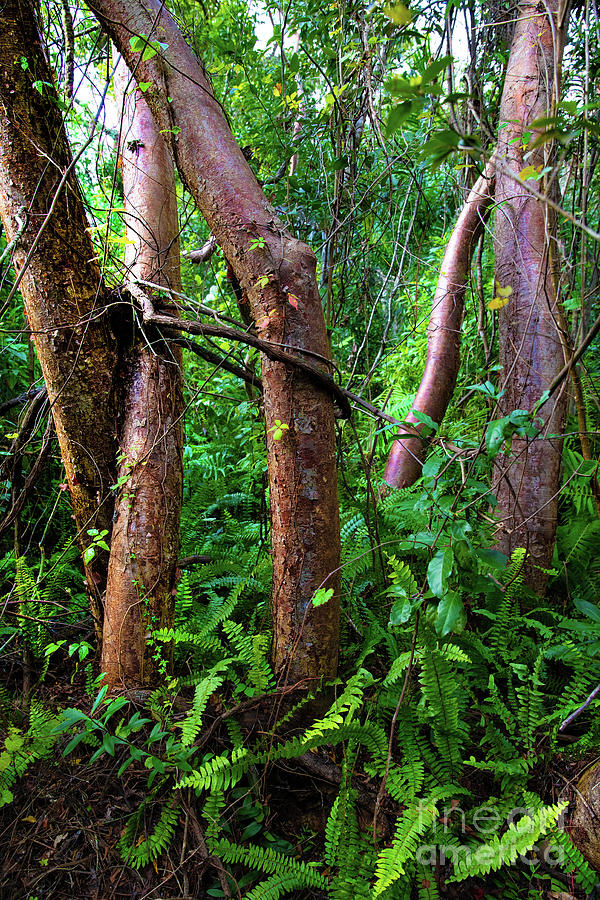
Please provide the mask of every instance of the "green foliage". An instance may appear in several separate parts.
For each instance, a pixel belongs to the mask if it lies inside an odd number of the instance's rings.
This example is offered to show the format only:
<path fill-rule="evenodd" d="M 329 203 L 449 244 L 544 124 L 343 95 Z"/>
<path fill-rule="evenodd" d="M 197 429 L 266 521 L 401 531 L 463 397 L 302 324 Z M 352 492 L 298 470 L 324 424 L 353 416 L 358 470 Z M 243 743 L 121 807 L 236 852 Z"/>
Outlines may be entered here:
<path fill-rule="evenodd" d="M 480 844 L 471 852 L 459 859 L 452 881 L 462 881 L 469 877 L 480 876 L 515 862 L 517 858 L 532 848 L 542 835 L 546 834 L 554 825 L 568 804 L 564 803 L 550 806 L 543 806 L 529 814 L 524 815 L 517 823 L 511 823 L 505 833 L 499 839 L 496 835 L 491 841 Z"/>
<path fill-rule="evenodd" d="M 208 851 L 219 856 L 252 900 L 319 891 L 335 900 L 382 896 L 436 900 L 446 881 L 485 877 L 494 896 L 525 898 L 532 879 L 512 862 L 545 839 L 563 853 L 562 867 L 590 892 L 595 877 L 556 821 L 561 808 L 530 797 L 528 790 L 570 754 L 598 748 L 600 700 L 583 712 L 567 747 L 558 741 L 558 728 L 600 681 L 600 531 L 593 493 L 598 452 L 597 347 L 590 348 L 582 375 L 594 461 L 585 461 L 573 436 L 565 439 L 558 538 L 548 599 L 533 602 L 525 587 L 525 549 L 517 548 L 508 561 L 494 548 L 494 499 L 489 490 L 494 456 L 516 436 L 532 435 L 531 414 L 518 409 L 501 418 L 494 408 L 502 392 L 495 359 L 495 316 L 478 321 L 494 290 L 493 254 L 486 238 L 478 278 L 482 296 L 468 290 L 461 336 L 464 362 L 452 406 L 432 437 L 422 477 L 414 486 L 379 497 L 378 478 L 397 427 L 355 414 L 353 424 L 339 422 L 342 609 L 340 671 L 326 714 L 311 715 L 313 693 L 278 715 L 281 697 L 270 662 L 271 568 L 264 420 L 257 391 L 199 358 L 185 358 L 186 397 L 182 555 L 203 554 L 211 560 L 183 572 L 177 588 L 175 626 L 153 632 L 152 641 L 174 652 L 175 672 L 134 710 L 124 698 L 108 697 L 87 669 L 86 683 L 94 696 L 52 717 L 34 694 L 28 718 L 19 719 L 1 691 L 0 802 L 10 803 L 14 785 L 35 759 L 47 757 L 58 740 L 66 757 L 76 750 L 93 765 L 107 762 L 120 777 L 139 779 L 147 796 L 128 821 L 118 844 L 125 864 L 138 869 L 153 863 L 175 843 L 183 789 L 199 802 Z M 206 11 L 184 1 L 177 8 L 245 152 L 273 207 L 316 252 L 318 277 L 340 381 L 401 420 L 413 407 L 427 348 L 427 323 L 445 246 L 480 156 L 479 138 L 455 127 L 481 116 L 480 134 L 493 134 L 506 57 L 493 11 L 475 5 L 469 12 L 476 53 L 468 68 L 469 89 L 450 98 L 445 79 L 458 74 L 438 48 L 459 9 L 451 3 L 439 17 L 397 4 L 321 4 L 308 0 L 285 7 L 222 0 Z M 33 661 L 38 683 L 49 669 L 59 680 L 93 658 L 92 635 L 81 641 L 60 629 L 85 624 L 83 581 L 64 484 L 55 464 L 21 520 L 27 531 L 17 559 L 6 534 L 0 559 L 2 667 L 13 678 L 16 650 Z M 324 754 L 341 779 L 328 815 L 323 850 L 307 841 L 282 849 L 270 787 L 275 762 Z M 125 243 L 116 128 L 99 131 L 77 164 L 96 252 L 109 286 L 122 284 Z M 591 186 L 579 175 L 585 166 L 583 141 L 597 141 L 598 126 L 577 73 L 551 126 L 577 176 L 565 180 L 565 206 L 580 217 L 585 182 L 588 222 L 598 221 L 597 175 L 588 164 Z M 0 347 L 0 401 L 28 389 L 40 368 L 30 366 L 22 304 L 17 297 L 4 313 Z M 237 317 L 225 259 L 217 254 L 202 270 L 184 262 L 182 313 L 197 319 L 199 301 L 221 314 Z M 594 254 L 566 220 L 557 242 L 581 255 L 563 267 L 568 330 L 595 315 L 593 291 L 579 262 Z M 394 809 L 393 836 L 377 849 L 358 809 L 358 788 L 364 779 L 381 794 L 380 816 Z M 89 83 L 104 81 L 108 50 L 95 25 L 77 31 L 77 59 Z M 78 145 L 87 139 L 99 103 L 84 91 L 65 109 L 68 131 Z M 183 251 L 194 250 L 209 232 L 179 184 Z M 592 45 L 599 24 L 577 20 L 570 70 L 585 71 L 584 31 Z M 212 349 L 258 372 L 258 355 L 220 339 Z M 66 69 L 62 34 L 43 10 L 52 37 L 50 52 L 60 82 Z M 158 56 L 166 48 L 153 38 L 133 34 L 130 48 L 143 59 Z M 271 432 L 280 447 L 289 440 L 293 420 L 280 410 Z M 107 534 L 91 531 L 83 559 L 108 550 Z M 4 462 L 19 415 L 9 414 L 0 442 Z M 0 276 L 0 301 L 3 305 L 12 281 L 7 258 Z M 269 724 L 248 733 L 247 720 L 256 707 Z M 497 819 L 490 832 L 476 826 L 482 807 Z M 8 509 L 12 485 L 3 468 L 0 500 Z M 532 811 L 513 823 L 510 812 L 524 804 Z M 261 15 L 271 23 L 266 37 L 256 28 Z M 265 251 L 264 238 L 251 236 L 251 249 Z M 314 605 L 331 599 L 316 591 Z M 447 868 L 433 865 L 444 852 Z"/>
<path fill-rule="evenodd" d="M 146 819 L 152 808 L 153 804 L 149 801 L 145 801 L 136 812 L 129 819 L 118 844 L 124 862 L 138 869 L 158 858 L 161 854 L 171 843 L 179 815 L 179 805 L 172 801 L 168 804 L 157 806 L 160 810 L 158 820 L 150 832 Z"/>
<path fill-rule="evenodd" d="M 9 724 L 0 752 L 0 808 L 14 800 L 11 788 L 25 773 L 28 768 L 35 760 L 48 757 L 56 740 L 56 735 L 53 730 L 58 719 L 34 699 L 29 707 L 29 722 L 26 728 L 13 724 Z M 0 697 L 3 717 L 11 714 L 12 710 L 8 704 L 8 696 Z"/>

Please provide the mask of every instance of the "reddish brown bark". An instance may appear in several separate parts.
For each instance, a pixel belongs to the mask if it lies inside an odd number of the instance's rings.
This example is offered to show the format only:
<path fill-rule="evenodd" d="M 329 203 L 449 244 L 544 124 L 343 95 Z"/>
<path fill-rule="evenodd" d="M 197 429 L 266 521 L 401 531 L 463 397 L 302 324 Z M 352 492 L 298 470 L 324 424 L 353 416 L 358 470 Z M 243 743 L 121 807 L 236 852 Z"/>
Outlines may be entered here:
<path fill-rule="evenodd" d="M 169 346 L 155 334 L 142 334 L 132 321 L 130 343 L 124 354 L 122 375 L 123 419 L 120 435 L 119 487 L 108 572 L 101 667 L 111 687 L 119 683 L 129 688 L 153 683 L 158 671 L 147 636 L 153 628 L 172 626 L 182 492 L 182 394 L 181 349 Z M 130 277 L 148 280 L 180 291 L 177 201 L 172 157 L 144 99 L 124 64 L 117 80 L 124 103 L 124 112 L 121 150 L 126 229 L 129 240 L 125 260 Z"/>
<path fill-rule="evenodd" d="M 473 187 L 459 216 L 445 251 L 435 294 L 429 323 L 427 357 L 422 380 L 413 405 L 414 409 L 427 415 L 439 425 L 445 414 L 453 394 L 460 365 L 460 332 L 464 310 L 464 301 L 473 250 L 488 217 L 492 198 L 493 160 Z M 413 484 L 421 474 L 427 442 L 424 438 L 416 436 L 394 441 L 388 459 L 384 476 L 385 483 L 394 488 L 402 488 Z M 411 430 L 421 431 L 423 426 L 411 411 L 405 419 Z"/>
<path fill-rule="evenodd" d="M 89 4 L 139 80 L 150 83 L 146 97 L 160 129 L 167 133 L 178 169 L 223 250 L 249 300 L 254 321 L 264 338 L 301 351 L 305 349 L 321 355 L 326 370 L 330 352 L 315 275 L 316 261 L 312 251 L 287 231 L 263 192 L 235 140 L 201 66 L 159 0 L 90 0 Z M 272 520 L 274 644 L 274 662 L 278 671 L 290 680 L 336 673 L 339 617 L 339 532 L 333 406 L 330 394 L 304 374 L 262 357 L 262 366 Z M 165 51 L 143 62 L 141 52 L 132 52 L 130 35 L 146 35 L 169 45 Z M 321 584 L 334 589 L 334 596 L 326 605 L 313 609 L 310 598 Z M 274 441 L 276 419 L 289 426 L 279 441 Z"/>
<path fill-rule="evenodd" d="M 11 255 L 15 270 L 20 275 L 40 229 L 45 229 L 23 275 L 20 288 L 48 392 L 82 548 L 92 542 L 86 531 L 91 528 L 111 530 L 112 514 L 109 487 L 114 479 L 115 444 L 114 440 L 113 381 L 116 358 L 115 344 L 104 312 L 106 297 L 88 232 L 88 223 L 72 163 L 72 158 L 59 109 L 51 71 L 44 54 L 33 5 L 25 0 L 6 0 L 0 14 L 0 214 L 8 241 L 20 232 L 19 220 L 28 222 Z M 106 577 L 107 556 L 100 550 L 86 568 L 94 615 L 99 623 L 101 597 Z M 36 80 L 41 86 L 41 92 L 32 86 Z"/>
<path fill-rule="evenodd" d="M 500 112 L 496 198 L 498 205 L 495 236 L 496 279 L 501 288 L 513 288 L 508 303 L 499 313 L 500 362 L 503 368 L 501 384 L 505 392 L 500 404 L 504 415 L 517 408 L 531 411 L 563 365 L 564 360 L 557 318 L 557 300 L 550 265 L 550 249 L 555 219 L 546 205 L 530 195 L 516 176 L 527 166 L 542 167 L 550 162 L 552 149 L 547 142 L 532 150 L 531 143 L 540 130 L 529 127 L 536 118 L 551 115 L 553 87 L 558 83 L 564 36 L 558 17 L 559 0 L 552 0 L 542 5 L 530 1 L 519 4 Z M 535 592 L 543 592 L 547 578 L 538 567 L 548 567 L 551 561 L 556 527 L 562 440 L 551 436 L 563 433 L 566 405 L 566 393 L 561 389 L 541 410 L 545 423 L 541 436 L 535 439 L 514 438 L 510 453 L 498 457 L 496 487 L 500 520 L 499 545 L 509 555 L 515 547 L 526 546 L 529 556 L 527 580 Z M 533 130 L 531 141 L 523 134 Z"/>

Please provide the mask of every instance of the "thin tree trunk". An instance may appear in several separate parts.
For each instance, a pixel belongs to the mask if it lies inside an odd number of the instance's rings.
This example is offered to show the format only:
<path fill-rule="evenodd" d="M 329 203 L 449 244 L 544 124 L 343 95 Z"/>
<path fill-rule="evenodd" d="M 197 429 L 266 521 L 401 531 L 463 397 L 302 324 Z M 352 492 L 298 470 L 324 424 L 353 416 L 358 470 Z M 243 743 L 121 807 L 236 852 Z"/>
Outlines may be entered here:
<path fill-rule="evenodd" d="M 493 159 L 471 190 L 454 228 L 444 254 L 429 321 L 427 359 L 420 386 L 413 405 L 414 410 L 425 414 L 440 425 L 453 395 L 460 364 L 460 332 L 464 310 L 464 300 L 474 247 L 488 217 L 493 198 L 492 185 L 494 164 Z M 421 474 L 427 441 L 418 435 L 394 441 L 389 454 L 384 476 L 385 483 L 394 488 L 402 488 L 413 484 Z M 412 411 L 405 417 L 409 432 L 421 431 L 423 426 Z"/>
<path fill-rule="evenodd" d="M 159 671 L 147 638 L 153 628 L 172 626 L 182 493 L 182 430 L 183 396 L 180 348 L 168 344 L 156 334 L 142 334 L 132 318 L 130 340 L 123 359 L 122 386 L 124 416 L 120 436 L 119 492 L 116 504 L 108 574 L 101 667 L 110 686 L 120 683 L 129 689 L 153 683 Z M 121 152 L 127 238 L 132 242 L 127 248 L 125 260 L 131 277 L 145 279 L 180 292 L 178 213 L 173 161 L 166 143 L 126 66 L 122 63 L 117 79 L 124 106 Z"/>
<path fill-rule="evenodd" d="M 105 312 L 106 296 L 87 230 L 88 224 L 50 70 L 36 24 L 36 8 L 27 0 L 5 0 L 0 13 L 0 214 L 8 242 L 15 239 L 12 260 L 20 285 L 26 313 L 47 388 L 72 501 L 81 549 L 92 543 L 87 531 L 92 528 L 111 530 L 112 506 L 109 489 L 114 479 L 115 439 L 113 396 L 116 347 Z M 100 550 L 85 567 L 94 617 L 99 629 L 102 594 L 106 583 L 107 555 Z"/>
<path fill-rule="evenodd" d="M 521 2 L 516 20 L 500 112 L 496 198 L 497 204 L 495 240 L 496 280 L 501 289 L 512 288 L 507 304 L 499 313 L 499 334 L 503 395 L 500 406 L 503 416 L 518 408 L 531 411 L 564 363 L 558 322 L 557 299 L 550 264 L 550 245 L 555 229 L 555 217 L 547 206 L 531 196 L 515 177 L 527 166 L 540 168 L 552 162 L 552 146 L 547 142 L 531 150 L 531 143 L 541 130 L 530 126 L 537 118 L 552 115 L 552 97 L 558 93 L 564 37 L 557 0 L 550 0 L 542 6 L 533 2 Z M 562 444 L 562 435 L 566 409 L 566 392 L 562 389 L 544 405 L 542 412 L 545 423 L 542 434 L 537 439 L 515 438 L 509 452 L 498 457 L 496 485 L 500 523 L 498 538 L 501 549 L 508 554 L 521 545 L 528 550 L 527 581 L 535 591 L 542 594 L 548 577 L 540 569 L 550 566 L 555 538 Z M 532 131 L 531 141 L 524 133 Z"/>
<path fill-rule="evenodd" d="M 89 5 L 126 59 L 137 80 L 151 84 L 145 95 L 159 127 L 168 137 L 178 169 L 232 267 L 249 300 L 253 319 L 265 339 L 320 355 L 326 372 L 330 351 L 316 280 L 316 259 L 311 250 L 287 231 L 267 199 L 234 139 L 220 104 L 215 99 L 203 69 L 159 0 L 90 0 Z M 333 406 L 330 394 L 307 376 L 262 356 L 262 368 L 272 522 L 274 643 L 274 664 L 281 676 L 291 681 L 336 673 L 339 619 L 339 531 Z M 142 52 L 133 52 L 130 36 L 140 34 L 167 44 L 167 49 L 142 62 Z M 314 608 L 310 599 L 321 585 L 334 590 L 334 596 L 324 605 Z M 279 437 L 276 421 L 288 426 Z"/>

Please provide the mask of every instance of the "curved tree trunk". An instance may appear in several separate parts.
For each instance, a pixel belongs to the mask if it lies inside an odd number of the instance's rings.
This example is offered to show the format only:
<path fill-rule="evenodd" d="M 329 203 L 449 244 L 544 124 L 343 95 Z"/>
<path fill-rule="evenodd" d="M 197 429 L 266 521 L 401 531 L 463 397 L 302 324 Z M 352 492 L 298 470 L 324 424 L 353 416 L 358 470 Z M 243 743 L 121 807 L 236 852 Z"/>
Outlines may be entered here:
<path fill-rule="evenodd" d="M 143 334 L 132 320 L 128 344 L 123 356 L 122 381 L 123 422 L 120 432 L 119 492 L 116 503 L 108 573 L 101 667 L 110 686 L 120 683 L 129 688 L 152 684 L 159 672 L 146 636 L 152 628 L 172 627 L 182 493 L 182 431 L 183 393 L 180 349 L 161 340 L 158 335 Z M 129 240 L 125 260 L 130 276 L 162 284 L 177 291 L 181 289 L 179 266 L 179 229 L 173 159 L 142 95 L 122 63 L 117 79 L 124 106 L 121 150 L 126 229 Z"/>
<path fill-rule="evenodd" d="M 112 510 L 109 488 L 114 479 L 115 441 L 113 398 L 116 345 L 104 311 L 107 299 L 87 229 L 87 220 L 49 66 L 37 28 L 35 6 L 26 0 L 5 0 L 0 13 L 0 214 L 8 241 L 16 240 L 11 258 L 20 283 L 26 313 L 47 388 L 72 501 L 81 549 L 92 543 L 87 529 L 111 530 Z M 101 599 L 106 581 L 107 555 L 99 550 L 85 568 L 97 628 L 100 622 Z"/>
<path fill-rule="evenodd" d="M 552 115 L 553 93 L 557 93 L 564 38 L 559 16 L 559 0 L 551 0 L 542 6 L 533 2 L 522 2 L 519 6 L 501 105 L 496 194 L 497 205 L 495 238 L 496 280 L 501 289 L 512 288 L 507 305 L 499 313 L 500 362 L 503 366 L 501 411 L 504 416 L 516 409 L 532 410 L 564 363 L 557 311 L 557 299 L 550 264 L 550 245 L 555 229 L 555 217 L 545 205 L 531 195 L 517 177 L 527 165 L 540 168 L 552 161 L 552 146 L 546 142 L 531 150 L 531 143 L 541 131 L 529 125 L 538 118 Z M 500 519 L 499 545 L 509 555 L 515 547 L 524 546 L 528 550 L 527 581 L 535 591 L 542 594 L 548 577 L 539 569 L 550 566 L 554 546 L 562 448 L 562 435 L 566 409 L 565 386 L 542 407 L 545 424 L 541 435 L 533 440 L 514 437 L 510 453 L 498 456 L 495 488 Z M 523 133 L 534 132 L 530 141 Z"/>
<path fill-rule="evenodd" d="M 424 413 L 439 425 L 444 417 L 454 391 L 460 364 L 460 331 L 464 310 L 464 300 L 473 250 L 487 219 L 493 199 L 492 184 L 494 173 L 493 158 L 470 192 L 452 233 L 444 254 L 429 323 L 426 365 L 413 406 L 414 410 Z M 389 454 L 384 475 L 384 482 L 392 488 L 403 488 L 411 485 L 420 477 L 427 445 L 426 439 L 416 436 L 394 441 Z M 422 430 L 422 425 L 411 410 L 405 421 L 410 427 L 409 432 Z"/>
<path fill-rule="evenodd" d="M 167 135 L 180 175 L 196 200 L 250 302 L 253 319 L 265 339 L 320 355 L 325 371 L 331 354 L 316 279 L 316 258 L 310 249 L 288 232 L 267 200 L 233 136 L 220 104 L 216 101 L 203 69 L 159 0 L 89 0 L 88 4 L 117 45 L 137 79 L 151 84 L 145 95 L 159 127 Z M 274 665 L 282 677 L 290 681 L 335 673 L 337 664 L 339 617 L 339 528 L 332 396 L 305 375 L 262 357 L 262 367 L 272 521 L 274 642 Z M 169 45 L 147 61 L 131 47 L 130 36 L 140 34 Z M 314 608 L 310 599 L 321 585 L 335 590 L 327 604 Z M 289 427 L 277 441 L 277 420 Z"/>

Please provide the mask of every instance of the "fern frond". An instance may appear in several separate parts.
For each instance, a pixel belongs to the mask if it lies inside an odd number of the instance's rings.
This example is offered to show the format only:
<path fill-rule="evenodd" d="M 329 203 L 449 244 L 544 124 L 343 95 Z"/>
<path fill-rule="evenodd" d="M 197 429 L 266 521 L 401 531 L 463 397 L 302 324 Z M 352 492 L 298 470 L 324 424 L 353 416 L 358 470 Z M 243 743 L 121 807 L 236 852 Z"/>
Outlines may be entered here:
<path fill-rule="evenodd" d="M 329 882 L 327 878 L 320 874 L 312 864 L 298 861 L 276 850 L 255 845 L 248 847 L 243 847 L 227 840 L 222 839 L 212 843 L 209 849 L 224 862 L 230 864 L 243 864 L 251 868 L 270 874 L 288 875 L 297 878 L 303 887 L 323 890 L 327 889 Z"/>
<path fill-rule="evenodd" d="M 573 843 L 568 833 L 557 827 L 552 827 L 549 833 L 550 844 L 556 849 L 561 869 L 568 875 L 573 875 L 584 892 L 591 895 L 598 882 L 598 874 L 594 871 L 578 849 Z"/>
<path fill-rule="evenodd" d="M 406 873 L 407 868 L 413 861 L 417 851 L 420 839 L 432 825 L 437 816 L 437 809 L 436 802 L 430 798 L 417 804 L 410 804 L 405 810 L 396 828 L 391 847 L 381 850 L 376 865 L 376 879 L 373 889 L 373 898 L 379 897 Z"/>
<path fill-rule="evenodd" d="M 179 815 L 179 804 L 173 801 L 162 808 L 159 818 L 151 834 L 144 833 L 142 840 L 138 839 L 139 833 L 142 828 L 144 817 L 148 810 L 149 803 L 144 801 L 138 811 L 131 816 L 118 843 L 118 847 L 122 857 L 127 864 L 137 869 L 156 859 L 171 843 Z"/>
<path fill-rule="evenodd" d="M 474 849 L 466 847 L 462 858 L 458 858 L 455 868 L 455 873 L 447 882 L 458 882 L 470 877 L 485 875 L 502 867 L 514 863 L 518 857 L 526 853 L 536 844 L 540 837 L 551 829 L 568 804 L 561 804 L 541 807 L 530 814 L 525 815 L 516 823 L 511 823 L 505 833 L 499 839 L 496 835 L 488 842 L 477 845 Z"/>
<path fill-rule="evenodd" d="M 427 703 L 427 715 L 431 725 L 433 741 L 440 754 L 440 760 L 447 772 L 445 781 L 457 781 L 461 766 L 460 744 L 462 736 L 459 726 L 459 707 L 456 692 L 456 682 L 448 662 L 436 648 L 426 647 L 421 655 L 421 666 L 420 681 L 423 695 Z"/>
<path fill-rule="evenodd" d="M 181 724 L 182 732 L 182 743 L 185 748 L 192 745 L 202 725 L 202 718 L 210 696 L 217 691 L 225 679 L 223 673 L 229 666 L 232 660 L 226 659 L 216 664 L 196 686 L 192 706 L 186 717 Z"/>
<path fill-rule="evenodd" d="M 276 874 L 259 883 L 245 895 L 245 900 L 279 900 L 279 898 L 294 890 L 300 889 L 305 886 L 304 880 L 296 874 Z"/>

